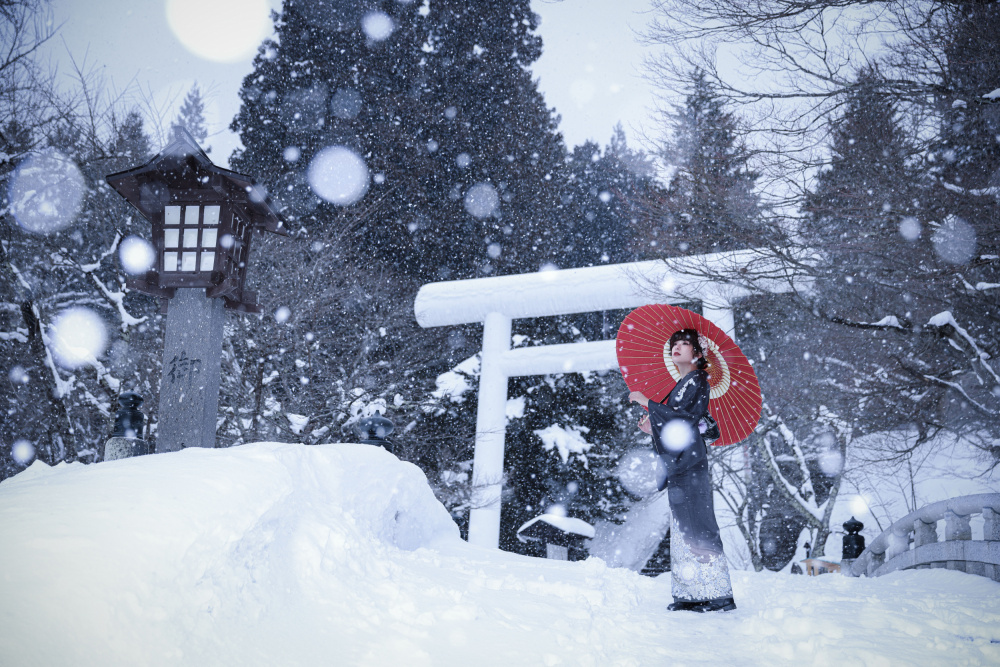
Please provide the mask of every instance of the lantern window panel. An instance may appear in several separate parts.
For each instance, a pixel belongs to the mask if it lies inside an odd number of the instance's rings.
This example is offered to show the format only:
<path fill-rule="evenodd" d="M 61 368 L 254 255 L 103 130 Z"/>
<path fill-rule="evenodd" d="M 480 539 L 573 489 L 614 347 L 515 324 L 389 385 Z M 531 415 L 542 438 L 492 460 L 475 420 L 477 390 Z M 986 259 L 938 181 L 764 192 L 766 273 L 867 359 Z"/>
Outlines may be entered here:
<path fill-rule="evenodd" d="M 164 252 L 164 272 L 176 272 L 178 269 L 178 252 Z"/>
<path fill-rule="evenodd" d="M 181 206 L 165 206 L 164 219 L 166 225 L 179 225 L 180 223 Z"/>
<path fill-rule="evenodd" d="M 183 248 L 198 248 L 198 227 L 184 227 L 183 244 Z"/>
<path fill-rule="evenodd" d="M 215 267 L 215 255 L 214 251 L 203 251 L 201 254 L 200 267 L 199 271 L 206 272 L 213 271 Z"/>
<path fill-rule="evenodd" d="M 184 248 L 194 248 L 198 247 L 198 227 L 192 228 L 184 228 Z"/>
<path fill-rule="evenodd" d="M 220 206 L 216 205 L 204 207 L 204 226 L 215 226 L 219 224 L 220 218 Z"/>
<path fill-rule="evenodd" d="M 215 248 L 217 240 L 218 230 L 215 228 L 207 228 L 202 230 L 202 247 L 207 248 Z"/>
<path fill-rule="evenodd" d="M 199 221 L 200 206 L 194 205 L 189 205 L 185 207 L 185 214 L 184 225 L 197 225 Z"/>
<path fill-rule="evenodd" d="M 179 247 L 179 229 L 164 229 L 164 243 L 166 248 L 175 248 Z"/>
<path fill-rule="evenodd" d="M 197 252 L 182 252 L 181 267 L 181 271 L 186 272 L 192 272 L 196 271 Z"/>

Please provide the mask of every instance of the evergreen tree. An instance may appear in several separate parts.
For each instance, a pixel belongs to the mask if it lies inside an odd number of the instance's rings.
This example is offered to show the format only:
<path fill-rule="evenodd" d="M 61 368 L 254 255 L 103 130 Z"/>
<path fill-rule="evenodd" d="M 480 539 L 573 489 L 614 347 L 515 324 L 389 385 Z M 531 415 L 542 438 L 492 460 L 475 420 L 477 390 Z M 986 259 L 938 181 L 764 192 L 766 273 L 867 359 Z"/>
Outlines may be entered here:
<path fill-rule="evenodd" d="M 271 437 L 320 443 L 352 422 L 359 403 L 385 401 L 397 425 L 409 424 L 399 436 L 396 454 L 423 467 L 443 502 L 462 524 L 474 441 L 474 404 L 447 405 L 430 395 L 435 378 L 478 350 L 479 327 L 450 331 L 418 329 L 412 319 L 412 296 L 422 281 L 530 270 L 557 259 L 562 237 L 557 197 L 564 152 L 552 113 L 546 108 L 526 68 L 541 53 L 534 15 L 524 1 L 475 6 L 457 2 L 391 3 L 382 8 L 394 27 L 389 36 L 364 31 L 370 21 L 361 10 L 287 0 L 276 25 L 278 39 L 264 46 L 242 88 L 243 106 L 233 125 L 247 147 L 232 158 L 234 169 L 260 177 L 293 224 L 294 238 L 268 241 L 255 254 L 255 271 L 267 312 L 286 306 L 291 314 L 281 323 L 267 316 L 253 334 L 234 336 L 232 376 L 225 389 L 230 410 L 223 428 L 229 443 Z M 364 160 L 372 177 L 366 196 L 352 206 L 337 207 L 318 198 L 308 184 L 309 166 L 319 150 L 344 145 Z M 309 418 L 307 427 L 294 433 L 284 415 L 290 412 Z"/>
<path fill-rule="evenodd" d="M 204 102 L 196 82 L 185 97 L 173 127 L 179 126 L 185 128 L 198 143 L 208 154 L 212 150 L 204 146 L 208 135 L 204 113 Z M 171 141 L 176 137 L 173 128 L 171 128 Z"/>
<path fill-rule="evenodd" d="M 757 174 L 748 167 L 750 153 L 740 141 L 735 117 L 726 110 L 723 102 L 700 68 L 691 73 L 691 89 L 683 105 L 666 114 L 671 133 L 661 150 L 662 160 L 675 170 L 665 196 L 650 203 L 651 223 L 643 251 L 652 256 L 693 252 L 708 252 L 754 246 L 758 243 L 758 199 L 754 190 Z"/>
<path fill-rule="evenodd" d="M 574 267 L 634 261 L 639 244 L 640 228 L 645 219 L 644 204 L 658 195 L 662 196 L 662 190 L 653 178 L 653 167 L 650 157 L 629 147 L 620 123 L 616 128 L 609 145 L 603 151 L 591 141 L 576 147 L 569 158 L 565 169 L 568 173 L 562 197 L 562 213 L 567 220 L 567 237 L 564 243 L 561 267 Z"/>
<path fill-rule="evenodd" d="M 834 121 L 831 131 L 831 156 L 828 166 L 819 175 L 804 204 L 805 220 L 801 230 L 808 245 L 822 249 L 827 262 L 820 280 L 819 307 L 832 318 L 874 322 L 906 305 L 900 299 L 917 258 L 909 245 L 900 242 L 900 223 L 916 213 L 914 201 L 918 193 L 917 175 L 911 165 L 915 151 L 900 128 L 896 105 L 882 90 L 880 77 L 873 69 L 860 72 L 856 85 L 846 97 L 843 115 Z"/>
<path fill-rule="evenodd" d="M 794 503 L 784 491 L 787 483 L 818 504 L 839 490 L 842 468 L 819 463 L 844 454 L 852 431 L 839 432 L 829 425 L 838 419 L 861 428 L 899 428 L 909 417 L 909 411 L 899 403 L 910 398 L 871 384 L 889 359 L 899 355 L 903 341 L 877 328 L 859 329 L 844 323 L 875 323 L 906 305 L 897 286 L 907 282 L 907 272 L 916 260 L 899 236 L 900 221 L 912 214 L 917 182 L 911 163 L 914 151 L 900 128 L 897 107 L 883 92 L 877 70 L 862 70 L 830 129 L 830 156 L 803 205 L 804 217 L 798 231 L 800 242 L 822 258 L 815 263 L 813 289 L 794 298 L 787 295 L 760 297 L 745 305 L 753 314 L 739 327 L 744 349 L 761 351 L 755 366 L 768 406 L 760 436 L 769 441 L 770 457 L 758 441 L 751 450 L 752 501 L 760 512 L 759 558 L 762 566 L 779 570 L 791 559 L 802 528 L 816 529 L 806 508 Z M 815 555 L 823 555 L 828 526 L 810 536 Z"/>
<path fill-rule="evenodd" d="M 545 555 L 536 544 L 520 544 L 516 538 L 516 530 L 527 521 L 544 513 L 562 514 L 594 524 L 600 521 L 616 521 L 622 516 L 632 500 L 615 475 L 616 466 L 624 454 L 637 445 L 632 436 L 636 418 L 623 406 L 624 383 L 615 381 L 611 374 L 571 374 L 518 378 L 510 382 L 511 401 L 523 401 L 524 409 L 520 416 L 509 420 L 506 440 L 504 501 L 501 518 L 501 548 L 531 555 Z M 564 323 L 564 333 L 571 334 L 572 326 Z"/>
<path fill-rule="evenodd" d="M 112 169 L 111 173 L 124 170 L 143 163 L 149 160 L 153 153 L 149 137 L 145 131 L 142 116 L 137 109 L 132 109 L 125 115 L 111 140 L 108 151 L 111 162 L 105 166 Z"/>
<path fill-rule="evenodd" d="M 554 255 L 556 177 L 564 153 L 551 111 L 547 109 L 526 68 L 541 53 L 535 18 L 525 0 L 470 6 L 463 2 L 432 2 L 425 11 L 415 3 L 395 3 L 384 8 L 395 29 L 380 42 L 364 35 L 362 23 L 340 12 L 338 20 L 318 17 L 316 7 L 296 0 L 287 0 L 276 26 L 278 40 L 265 46 L 242 90 L 243 106 L 233 125 L 247 148 L 233 157 L 234 168 L 260 176 L 291 216 L 308 229 L 330 224 L 350 234 L 352 247 L 375 261 L 391 262 L 421 280 L 466 277 L 538 267 L 544 254 Z M 374 179 L 368 195 L 351 211 L 337 210 L 311 193 L 306 173 L 315 153 L 330 145 L 346 145 L 364 159 Z"/>
<path fill-rule="evenodd" d="M 945 321 L 931 328 L 930 332 L 949 338 L 951 344 L 934 348 L 924 372 L 938 390 L 948 389 L 947 410 L 937 416 L 940 422 L 962 431 L 1000 436 L 1000 345 L 1000 316 L 994 284 L 1000 284 L 1000 145 L 996 139 L 1000 132 L 1000 56 L 996 37 L 1000 28 L 1000 6 L 996 3 L 964 2 L 943 11 L 935 35 L 941 44 L 942 62 L 935 100 L 940 120 L 938 136 L 929 153 L 926 170 L 930 183 L 923 198 L 926 214 L 919 219 L 923 227 L 918 242 L 927 257 L 917 274 L 917 286 L 926 317 L 949 312 L 955 322 Z M 991 446 L 994 462 L 1000 462 L 1000 448 Z"/>
<path fill-rule="evenodd" d="M 456 115 L 453 122 L 438 127 L 443 136 L 441 156 L 450 177 L 443 185 L 456 193 L 483 183 L 496 188 L 501 200 L 494 214 L 476 222 L 455 204 L 441 211 L 447 222 L 434 231 L 449 234 L 444 247 L 457 247 L 464 239 L 480 257 L 485 249 L 487 262 L 477 258 L 469 268 L 480 274 L 531 271 L 548 262 L 559 264 L 562 237 L 557 194 L 565 152 L 552 110 L 548 109 L 528 69 L 541 54 L 541 38 L 534 34 L 539 22 L 527 0 L 510 0 L 472 5 L 462 0 L 446 0 L 429 3 L 428 62 L 433 63 L 431 80 L 434 98 L 445 101 Z M 463 154 L 472 161 L 457 174 L 448 162 L 464 163 Z"/>

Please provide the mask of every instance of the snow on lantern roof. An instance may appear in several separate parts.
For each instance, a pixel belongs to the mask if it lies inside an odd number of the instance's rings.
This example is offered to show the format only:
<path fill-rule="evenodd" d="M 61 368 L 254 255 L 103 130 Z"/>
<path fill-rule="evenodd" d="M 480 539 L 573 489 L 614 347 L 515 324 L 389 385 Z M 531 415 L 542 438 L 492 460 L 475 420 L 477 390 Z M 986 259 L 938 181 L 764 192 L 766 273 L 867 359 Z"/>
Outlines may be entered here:
<path fill-rule="evenodd" d="M 591 539 L 595 536 L 595 528 L 581 519 L 573 518 L 551 514 L 543 514 L 523 524 L 517 531 L 517 536 L 520 541 L 536 540 L 561 546 L 579 546 L 579 542 L 584 538 Z"/>
<path fill-rule="evenodd" d="M 215 165 L 186 129 L 177 125 L 174 129 L 174 138 L 163 150 L 144 165 L 106 176 L 106 181 L 148 219 L 158 209 L 171 201 L 171 192 L 186 197 L 201 199 L 208 195 L 223 198 L 241 207 L 250 218 L 254 227 L 281 235 L 287 235 L 285 221 L 268 197 L 266 191 L 249 177 Z"/>

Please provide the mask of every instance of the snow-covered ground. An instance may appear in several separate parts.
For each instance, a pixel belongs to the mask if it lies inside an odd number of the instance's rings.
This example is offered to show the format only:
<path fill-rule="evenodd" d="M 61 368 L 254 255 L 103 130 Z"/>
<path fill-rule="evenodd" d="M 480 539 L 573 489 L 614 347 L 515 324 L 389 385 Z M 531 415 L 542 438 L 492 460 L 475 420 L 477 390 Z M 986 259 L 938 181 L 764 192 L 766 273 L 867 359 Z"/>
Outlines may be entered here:
<path fill-rule="evenodd" d="M 417 469 L 374 447 L 348 444 L 312 446 L 265 443 L 220 450 L 191 450 L 85 466 L 36 464 L 0 485 L 0 665 L 668 665 L 729 664 L 1000 665 L 1000 584 L 975 576 L 941 570 L 904 572 L 872 580 L 828 575 L 815 578 L 771 573 L 733 572 L 738 611 L 707 615 L 665 611 L 670 598 L 669 574 L 653 580 L 593 559 L 575 563 L 528 558 L 467 545 Z"/>

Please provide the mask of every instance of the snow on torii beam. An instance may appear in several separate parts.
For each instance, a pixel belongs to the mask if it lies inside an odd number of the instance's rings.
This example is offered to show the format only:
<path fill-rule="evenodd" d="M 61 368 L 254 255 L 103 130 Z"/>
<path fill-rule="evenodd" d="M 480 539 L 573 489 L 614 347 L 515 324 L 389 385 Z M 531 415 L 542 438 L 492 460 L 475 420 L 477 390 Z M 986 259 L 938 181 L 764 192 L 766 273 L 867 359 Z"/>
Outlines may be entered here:
<path fill-rule="evenodd" d="M 730 304 L 752 292 L 747 286 L 711 282 L 700 276 L 712 273 L 731 275 L 744 268 L 756 279 L 754 289 L 781 293 L 791 288 L 790 276 L 765 255 L 753 249 L 659 261 L 653 261 L 424 284 L 416 296 L 414 308 L 418 323 L 424 328 L 480 322 L 484 324 L 472 484 L 473 488 L 469 529 L 469 543 L 496 548 L 499 542 L 508 377 L 617 369 L 617 360 L 614 340 L 510 349 L 512 319 L 631 308 L 653 303 L 702 301 L 704 315 L 732 336 L 735 328 Z"/>

